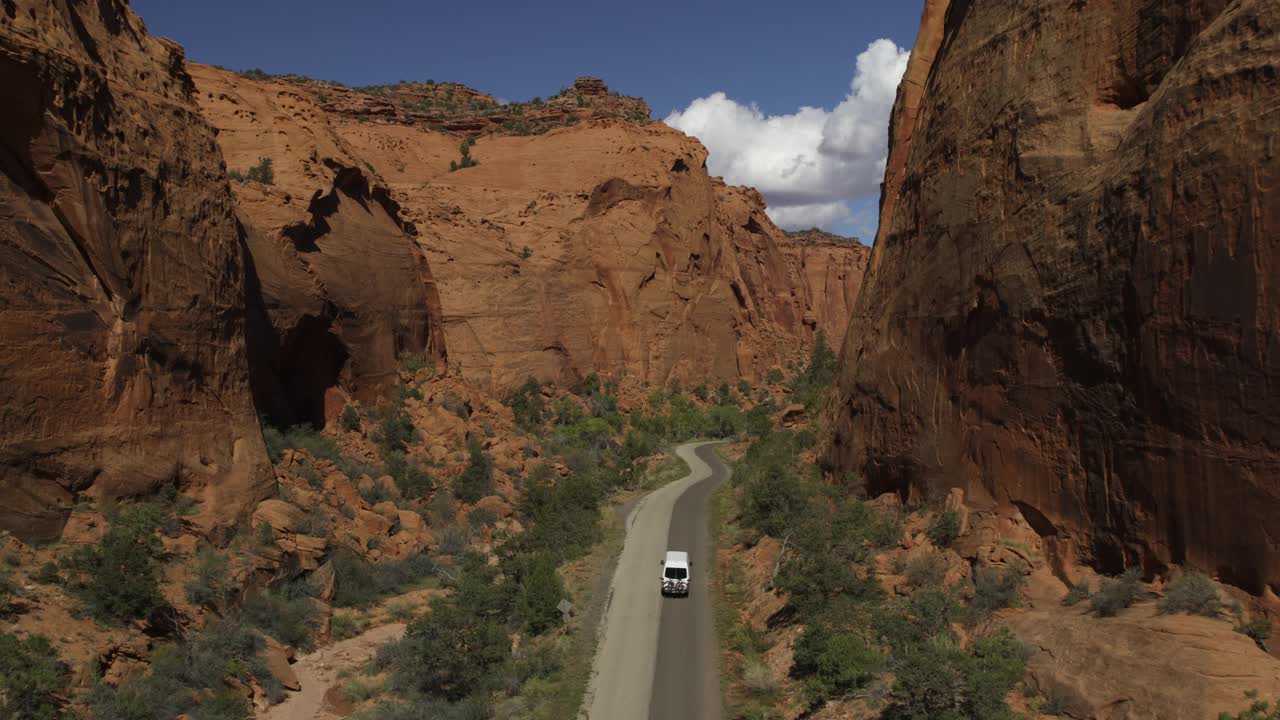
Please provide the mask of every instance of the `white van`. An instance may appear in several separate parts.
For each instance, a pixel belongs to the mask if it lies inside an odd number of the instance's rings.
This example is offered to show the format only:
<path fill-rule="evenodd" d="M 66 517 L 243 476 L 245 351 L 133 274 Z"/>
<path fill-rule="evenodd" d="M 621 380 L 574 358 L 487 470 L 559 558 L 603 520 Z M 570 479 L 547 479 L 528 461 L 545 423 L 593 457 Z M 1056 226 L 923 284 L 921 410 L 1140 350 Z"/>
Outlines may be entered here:
<path fill-rule="evenodd" d="M 664 560 L 660 562 L 663 566 L 661 581 L 661 591 L 663 596 L 688 596 L 690 583 L 690 562 L 686 551 L 668 551 Z"/>

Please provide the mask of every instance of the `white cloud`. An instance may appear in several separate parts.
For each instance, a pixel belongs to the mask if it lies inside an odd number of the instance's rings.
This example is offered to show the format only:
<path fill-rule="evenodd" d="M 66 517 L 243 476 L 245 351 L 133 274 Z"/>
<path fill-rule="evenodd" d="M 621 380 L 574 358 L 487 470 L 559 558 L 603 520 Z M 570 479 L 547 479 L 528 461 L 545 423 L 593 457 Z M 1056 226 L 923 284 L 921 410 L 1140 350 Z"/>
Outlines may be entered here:
<path fill-rule="evenodd" d="M 826 227 L 853 214 L 846 203 L 878 193 L 886 159 L 888 121 L 898 84 L 906 67 L 909 52 L 887 39 L 878 39 L 859 55 L 849 94 L 832 110 L 806 106 L 789 115 L 765 116 L 756 105 L 742 105 L 720 92 L 692 101 L 686 109 L 672 112 L 664 122 L 702 141 L 709 151 L 708 169 L 733 184 L 750 185 L 763 192 L 770 205 L 769 214 L 778 225 L 791 229 L 815 226 Z"/>

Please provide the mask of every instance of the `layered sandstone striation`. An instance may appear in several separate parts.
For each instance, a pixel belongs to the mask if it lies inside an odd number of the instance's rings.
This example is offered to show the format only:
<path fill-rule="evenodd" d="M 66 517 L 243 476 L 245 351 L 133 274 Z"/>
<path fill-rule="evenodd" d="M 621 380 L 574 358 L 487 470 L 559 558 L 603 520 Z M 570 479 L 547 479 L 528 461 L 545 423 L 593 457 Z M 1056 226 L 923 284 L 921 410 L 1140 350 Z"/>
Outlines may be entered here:
<path fill-rule="evenodd" d="M 72 508 L 83 497 L 107 498 L 144 493 L 169 480 L 206 500 L 200 522 L 206 526 L 230 524 L 270 490 L 273 481 L 249 388 L 246 343 L 246 259 L 215 136 L 196 106 L 180 47 L 148 36 L 140 20 L 120 1 L 19 0 L 0 8 L 0 72 L 7 105 L 0 123 L 0 297 L 0 526 L 29 539 L 56 539 Z"/>
<path fill-rule="evenodd" d="M 412 224 L 405 222 L 391 193 L 335 132 L 326 114 L 292 84 L 278 81 L 254 82 L 220 69 L 192 64 L 197 95 L 231 171 L 247 175 L 248 169 L 270 159 L 270 183 L 252 180 L 232 183 L 247 236 L 255 278 L 250 290 L 262 309 L 250 331 L 255 353 L 255 383 L 262 408 L 280 423 L 308 422 L 319 427 L 341 410 L 349 395 L 371 402 L 384 394 L 403 354 L 426 355 L 443 362 L 444 352 L 438 294 Z"/>
<path fill-rule="evenodd" d="M 1280 507 L 1280 363 L 1276 350 L 1280 301 L 1280 166 L 1274 146 L 1280 127 L 1280 5 L 1260 0 L 1151 0 L 1033 5 L 997 1 L 927 3 L 920 37 L 895 108 L 879 235 L 843 348 L 837 386 L 828 404 L 825 461 L 833 470 L 862 472 L 874 492 L 958 483 L 976 505 L 1017 506 L 1057 555 L 1072 555 L 1111 572 L 1136 564 L 1154 572 L 1171 563 L 1199 567 L 1255 593 L 1280 591 L 1280 539 L 1274 523 Z"/>

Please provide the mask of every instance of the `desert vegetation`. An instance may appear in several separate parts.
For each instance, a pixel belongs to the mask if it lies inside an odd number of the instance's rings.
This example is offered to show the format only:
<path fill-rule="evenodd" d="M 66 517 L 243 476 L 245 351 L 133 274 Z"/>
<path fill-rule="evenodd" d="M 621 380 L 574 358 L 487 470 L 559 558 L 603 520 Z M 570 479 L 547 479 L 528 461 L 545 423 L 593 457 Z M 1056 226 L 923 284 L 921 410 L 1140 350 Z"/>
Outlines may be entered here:
<path fill-rule="evenodd" d="M 260 157 L 257 164 L 242 172 L 235 170 L 228 170 L 227 174 L 230 179 L 243 183 L 252 181 L 267 185 L 274 185 L 274 172 L 272 159 L 268 157 Z"/>

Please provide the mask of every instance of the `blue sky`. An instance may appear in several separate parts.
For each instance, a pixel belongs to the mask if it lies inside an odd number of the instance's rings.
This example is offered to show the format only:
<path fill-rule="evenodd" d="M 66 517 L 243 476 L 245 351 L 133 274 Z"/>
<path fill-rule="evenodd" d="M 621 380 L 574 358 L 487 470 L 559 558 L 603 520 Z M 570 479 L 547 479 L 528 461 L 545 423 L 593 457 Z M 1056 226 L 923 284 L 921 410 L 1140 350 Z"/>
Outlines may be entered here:
<path fill-rule="evenodd" d="M 786 4 L 695 0 L 624 3 L 576 0 L 553 2 L 418 2 L 370 0 L 357 4 L 332 0 L 222 0 L 214 4 L 168 0 L 133 0 L 133 6 L 153 34 L 168 36 L 185 46 L 189 59 L 238 69 L 257 67 L 272 73 L 296 73 L 356 85 L 427 79 L 458 81 L 512 101 L 550 95 L 579 75 L 596 75 L 620 92 L 646 98 L 658 120 L 719 93 L 742 108 L 756 107 L 763 119 L 792 116 L 805 106 L 831 110 L 849 97 L 857 59 L 876 40 L 883 37 L 908 50 L 915 38 L 922 2 L 795 0 Z M 736 144 L 695 133 L 712 149 L 712 169 L 731 167 Z M 849 197 L 850 206 L 875 208 L 875 199 Z M 853 222 L 847 216 L 826 224 L 850 232 Z M 700 126 L 708 134 L 725 123 L 704 122 Z M 706 112 L 734 111 L 722 102 Z M 862 193 L 866 183 L 859 183 L 849 191 Z"/>

